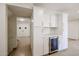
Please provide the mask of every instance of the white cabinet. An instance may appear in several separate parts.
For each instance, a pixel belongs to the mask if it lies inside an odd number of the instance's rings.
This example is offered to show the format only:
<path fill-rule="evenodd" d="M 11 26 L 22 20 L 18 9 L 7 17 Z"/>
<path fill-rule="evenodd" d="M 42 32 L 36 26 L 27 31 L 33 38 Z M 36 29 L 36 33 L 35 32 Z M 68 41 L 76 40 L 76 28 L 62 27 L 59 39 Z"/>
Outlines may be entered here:
<path fill-rule="evenodd" d="M 33 20 L 34 26 L 42 26 L 42 21 L 44 17 L 44 10 L 42 8 L 38 7 L 34 7 L 33 10 Z"/>
<path fill-rule="evenodd" d="M 63 31 L 62 35 L 64 40 L 62 41 L 64 42 L 63 45 L 63 49 L 67 49 L 68 47 L 68 14 L 67 13 L 63 13 Z"/>
<path fill-rule="evenodd" d="M 47 33 L 43 34 L 43 30 L 42 27 L 34 27 L 33 29 L 34 33 L 33 34 L 33 54 L 34 56 L 38 55 L 36 56 L 48 54 L 49 52 L 49 37 L 45 35 L 47 35 Z"/>
<path fill-rule="evenodd" d="M 48 27 L 43 27 L 42 32 L 43 36 L 51 34 L 50 33 L 50 28 Z"/>
<path fill-rule="evenodd" d="M 40 27 L 34 27 L 33 30 L 34 34 L 33 32 L 33 54 L 34 56 L 38 56 L 43 55 L 43 46 L 44 48 L 43 44 L 42 33 L 42 28 Z"/>
<path fill-rule="evenodd" d="M 45 12 L 44 11 L 44 16 L 43 23 L 43 27 L 49 27 L 50 25 L 50 18 L 49 13 Z"/>
<path fill-rule="evenodd" d="M 50 19 L 50 27 L 57 27 L 57 18 L 56 14 L 51 14 Z"/>
<path fill-rule="evenodd" d="M 57 27 L 57 15 L 54 13 L 52 13 L 52 14 L 44 11 L 44 16 L 43 23 L 43 27 Z"/>
<path fill-rule="evenodd" d="M 52 13 L 52 11 L 50 12 L 47 11 L 42 8 L 38 7 L 34 7 L 33 10 L 33 18 L 34 26 L 38 26 L 49 27 L 57 27 L 57 17 L 55 13 Z"/>
<path fill-rule="evenodd" d="M 44 10 L 42 8 L 38 7 L 34 7 L 33 12 L 33 55 L 36 56 L 37 55 L 38 56 L 43 55 L 49 53 L 49 49 L 48 42 L 49 39 L 45 37 L 42 37 L 44 36 L 42 35 L 50 32 L 48 32 L 44 33 L 46 32 L 43 33 L 43 30 L 42 28 L 44 28 L 42 26 L 44 21 L 44 26 L 49 26 L 49 19 L 48 21 L 49 17 L 48 14 L 44 16 Z M 46 20 L 43 18 L 47 17 Z M 45 31 L 46 31 L 50 29 L 45 29 L 47 30 L 44 30 Z"/>
<path fill-rule="evenodd" d="M 49 53 L 49 38 L 50 32 L 50 28 L 46 27 L 44 27 L 42 31 L 43 44 L 43 53 L 44 55 Z"/>
<path fill-rule="evenodd" d="M 58 42 L 59 47 L 59 51 L 62 50 L 69 48 L 68 47 L 68 14 L 64 13 L 60 15 L 59 19 L 58 23 L 59 22 L 58 26 L 59 28 L 58 27 L 59 37 L 59 44 Z M 62 26 L 62 24 L 63 24 L 63 25 Z"/>
<path fill-rule="evenodd" d="M 54 28 L 52 27 L 58 27 L 57 30 L 57 34 L 59 37 L 58 45 L 58 49 L 61 50 L 68 48 L 68 38 L 67 40 L 68 36 L 67 38 L 68 33 L 66 32 L 68 32 L 67 29 L 68 25 L 67 24 L 68 20 L 67 22 L 68 19 L 66 18 L 68 18 L 66 14 L 63 14 L 63 17 L 61 14 L 57 17 L 55 13 L 49 14 L 51 13 L 45 13 L 43 9 L 39 8 L 37 8 L 35 7 L 33 18 L 34 22 L 33 20 L 34 27 L 33 25 L 33 54 L 34 56 L 39 55 L 37 56 L 42 55 L 44 55 L 48 53 L 49 53 L 49 37 L 46 35 L 49 35 L 51 33 L 50 30 L 51 28 L 50 27 Z"/>
<path fill-rule="evenodd" d="M 44 55 L 49 53 L 49 37 L 43 37 L 43 47 L 44 45 L 43 49 L 43 53 Z"/>

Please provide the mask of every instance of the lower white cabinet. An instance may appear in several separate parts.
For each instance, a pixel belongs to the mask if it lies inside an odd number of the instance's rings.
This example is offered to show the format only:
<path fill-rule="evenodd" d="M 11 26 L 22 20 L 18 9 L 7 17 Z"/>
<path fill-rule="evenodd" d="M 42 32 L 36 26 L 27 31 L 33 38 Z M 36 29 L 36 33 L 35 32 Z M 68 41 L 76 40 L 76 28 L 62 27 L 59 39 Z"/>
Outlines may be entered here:
<path fill-rule="evenodd" d="M 35 56 L 39 56 L 44 55 L 49 53 L 49 38 L 44 35 L 43 36 L 42 27 L 34 27 L 33 32 L 34 30 L 33 37 L 33 55 Z"/>
<path fill-rule="evenodd" d="M 43 37 L 43 53 L 44 55 L 49 53 L 49 37 Z"/>
<path fill-rule="evenodd" d="M 33 36 L 33 54 L 34 56 L 38 56 L 43 55 L 43 45 L 42 32 L 42 28 L 40 27 L 34 27 L 33 30 L 34 31 Z"/>

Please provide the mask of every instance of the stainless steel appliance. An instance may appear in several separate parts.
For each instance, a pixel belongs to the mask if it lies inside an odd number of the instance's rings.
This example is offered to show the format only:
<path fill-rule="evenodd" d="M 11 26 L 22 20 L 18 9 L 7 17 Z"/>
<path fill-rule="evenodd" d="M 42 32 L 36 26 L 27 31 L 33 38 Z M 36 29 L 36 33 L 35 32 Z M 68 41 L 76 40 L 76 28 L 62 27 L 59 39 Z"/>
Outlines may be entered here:
<path fill-rule="evenodd" d="M 58 37 L 57 36 L 55 37 L 49 37 L 50 48 L 49 49 L 49 53 L 52 53 L 58 51 Z"/>

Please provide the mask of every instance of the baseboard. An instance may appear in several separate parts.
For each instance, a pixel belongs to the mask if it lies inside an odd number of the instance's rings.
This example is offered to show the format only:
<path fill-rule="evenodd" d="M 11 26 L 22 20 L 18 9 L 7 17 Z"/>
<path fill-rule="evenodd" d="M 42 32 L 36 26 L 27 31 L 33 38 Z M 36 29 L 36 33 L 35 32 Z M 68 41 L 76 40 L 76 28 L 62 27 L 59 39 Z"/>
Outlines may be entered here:
<path fill-rule="evenodd" d="M 48 56 L 57 52 L 59 51 L 57 50 L 50 53 L 42 55 L 44 56 Z"/>
<path fill-rule="evenodd" d="M 67 38 L 70 40 L 79 40 L 79 39 Z"/>
<path fill-rule="evenodd" d="M 42 56 L 48 56 L 50 54 L 48 53 L 49 54 L 45 54 Z"/>

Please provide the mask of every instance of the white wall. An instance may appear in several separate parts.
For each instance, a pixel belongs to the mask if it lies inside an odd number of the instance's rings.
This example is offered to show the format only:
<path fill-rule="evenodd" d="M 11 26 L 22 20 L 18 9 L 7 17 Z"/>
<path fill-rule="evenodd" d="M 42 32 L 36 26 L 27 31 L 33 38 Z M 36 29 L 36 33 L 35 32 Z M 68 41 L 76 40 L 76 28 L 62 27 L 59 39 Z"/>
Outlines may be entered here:
<path fill-rule="evenodd" d="M 30 18 L 25 18 L 24 17 L 25 21 L 19 22 L 17 20 L 17 37 L 23 37 L 30 36 Z M 21 27 L 21 29 L 18 28 Z M 27 29 L 24 28 L 27 27 Z M 18 19 L 20 19 L 19 17 Z"/>
<path fill-rule="evenodd" d="M 5 4 L 1 4 L 0 2 L 0 57 L 1 55 L 4 56 L 8 54 L 7 52 L 8 52 L 7 46 L 8 48 L 7 39 L 7 15 L 6 10 L 7 12 L 6 7 L 6 5 Z"/>
<path fill-rule="evenodd" d="M 69 23 L 68 30 L 69 34 L 68 32 L 68 38 L 73 39 L 79 39 L 79 20 L 70 20 Z"/>
<path fill-rule="evenodd" d="M 13 49 L 14 48 L 18 47 L 17 46 L 16 33 L 16 16 L 12 15 L 8 17 L 8 52 L 10 53 Z"/>

